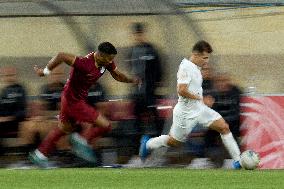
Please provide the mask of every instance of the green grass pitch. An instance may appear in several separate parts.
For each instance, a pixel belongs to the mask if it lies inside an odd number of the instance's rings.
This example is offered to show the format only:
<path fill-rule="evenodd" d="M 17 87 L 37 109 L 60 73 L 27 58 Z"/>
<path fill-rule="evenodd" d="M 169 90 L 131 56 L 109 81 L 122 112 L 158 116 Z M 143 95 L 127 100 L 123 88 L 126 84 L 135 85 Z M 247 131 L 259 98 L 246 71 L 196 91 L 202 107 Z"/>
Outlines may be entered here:
<path fill-rule="evenodd" d="M 92 168 L 77 168 L 59 169 L 41 170 L 40 169 L 22 170 L 16 170 L 0 169 L 0 188 L 6 189 L 13 188 L 26 188 L 30 189 L 37 188 L 43 189 L 48 188 L 53 188 L 80 189 L 95 188 L 120 189 L 118 188 L 126 189 L 130 188 L 134 189 L 139 188 L 149 189 L 154 188 L 167 188 L 176 189 L 180 188 L 197 189 L 208 189 L 212 188 L 221 189 L 274 189 L 284 188 L 284 170 L 256 170 L 252 171 L 240 170 L 224 170 L 220 169 L 216 170 L 192 170 L 180 168 L 158 168 L 132 169 Z"/>

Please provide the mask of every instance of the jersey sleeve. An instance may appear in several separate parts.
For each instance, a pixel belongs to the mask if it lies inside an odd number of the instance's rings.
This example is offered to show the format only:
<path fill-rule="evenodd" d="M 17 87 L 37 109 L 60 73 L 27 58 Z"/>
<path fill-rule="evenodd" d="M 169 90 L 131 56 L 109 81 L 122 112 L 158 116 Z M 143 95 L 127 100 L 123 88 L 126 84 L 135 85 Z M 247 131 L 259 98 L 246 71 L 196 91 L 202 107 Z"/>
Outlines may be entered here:
<path fill-rule="evenodd" d="M 86 58 L 82 57 L 76 56 L 76 58 L 73 65 L 74 68 L 81 71 L 85 69 L 85 63 L 84 65 L 85 59 Z"/>
<path fill-rule="evenodd" d="M 106 68 L 108 71 L 112 71 L 115 70 L 116 66 L 113 60 L 111 63 L 106 66 Z"/>
<path fill-rule="evenodd" d="M 178 71 L 177 76 L 177 83 L 180 84 L 189 84 L 191 80 L 191 76 L 190 73 L 183 64 L 181 64 Z"/>

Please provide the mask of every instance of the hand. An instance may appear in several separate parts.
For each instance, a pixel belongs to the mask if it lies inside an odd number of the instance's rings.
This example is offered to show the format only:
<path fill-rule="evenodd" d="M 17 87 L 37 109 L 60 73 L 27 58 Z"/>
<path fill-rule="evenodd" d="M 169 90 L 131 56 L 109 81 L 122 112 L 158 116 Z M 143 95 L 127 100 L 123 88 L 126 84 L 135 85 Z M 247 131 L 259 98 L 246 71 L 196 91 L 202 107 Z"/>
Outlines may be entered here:
<path fill-rule="evenodd" d="M 208 95 L 204 96 L 203 100 L 204 104 L 208 106 L 208 107 L 212 107 L 215 102 L 215 100 L 211 95 Z"/>
<path fill-rule="evenodd" d="M 38 67 L 36 64 L 34 67 L 34 70 L 38 76 L 43 77 L 44 76 L 43 69 Z"/>
<path fill-rule="evenodd" d="M 137 85 L 138 85 L 139 90 L 140 89 L 142 84 L 142 80 L 138 77 L 137 77 L 133 79 L 133 83 Z"/>

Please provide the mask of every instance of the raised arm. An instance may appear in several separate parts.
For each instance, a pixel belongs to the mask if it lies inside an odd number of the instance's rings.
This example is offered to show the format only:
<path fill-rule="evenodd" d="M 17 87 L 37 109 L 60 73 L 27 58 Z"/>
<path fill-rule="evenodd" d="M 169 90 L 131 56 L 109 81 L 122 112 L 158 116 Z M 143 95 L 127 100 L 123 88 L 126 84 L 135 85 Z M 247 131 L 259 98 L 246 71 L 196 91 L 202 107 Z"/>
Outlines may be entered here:
<path fill-rule="evenodd" d="M 34 70 L 37 74 L 37 75 L 41 77 L 49 74 L 53 69 L 59 65 L 64 62 L 65 63 L 70 66 L 73 66 L 74 62 L 75 62 L 76 56 L 74 55 L 62 52 L 59 52 L 57 55 L 50 60 L 44 69 L 40 68 L 36 65 L 34 66 Z"/>
<path fill-rule="evenodd" d="M 137 78 L 130 78 L 128 77 L 124 74 L 119 71 L 117 67 L 115 70 L 111 71 L 110 72 L 113 78 L 116 80 L 120 82 L 131 83 L 139 84 L 142 82 Z"/>

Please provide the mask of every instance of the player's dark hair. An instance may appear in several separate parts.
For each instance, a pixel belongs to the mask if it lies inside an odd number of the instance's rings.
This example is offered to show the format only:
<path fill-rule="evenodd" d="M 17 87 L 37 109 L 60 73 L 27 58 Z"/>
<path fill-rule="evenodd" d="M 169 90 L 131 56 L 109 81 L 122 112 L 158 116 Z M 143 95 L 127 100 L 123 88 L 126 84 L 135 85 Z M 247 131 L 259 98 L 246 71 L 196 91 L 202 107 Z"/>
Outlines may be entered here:
<path fill-rule="evenodd" d="M 194 46 L 193 45 L 192 52 L 204 53 L 202 52 L 212 53 L 213 51 L 213 50 L 210 44 L 207 42 L 203 40 L 200 40 L 202 41 L 198 41 Z"/>
<path fill-rule="evenodd" d="M 109 42 L 104 42 L 100 44 L 99 43 L 98 50 L 98 51 L 106 54 L 115 54 L 116 56 L 117 52 L 117 51 L 115 47 Z"/>

